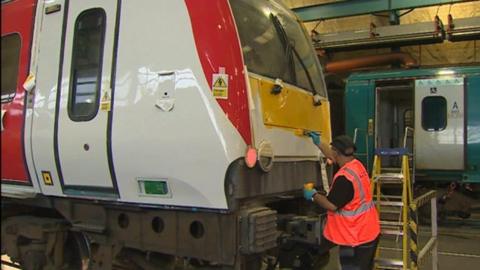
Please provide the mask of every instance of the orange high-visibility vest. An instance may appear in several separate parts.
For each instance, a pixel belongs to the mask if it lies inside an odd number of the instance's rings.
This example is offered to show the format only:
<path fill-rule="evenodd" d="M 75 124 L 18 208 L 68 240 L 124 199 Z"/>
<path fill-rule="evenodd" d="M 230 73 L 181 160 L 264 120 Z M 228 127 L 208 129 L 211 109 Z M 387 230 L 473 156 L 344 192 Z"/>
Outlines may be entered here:
<path fill-rule="evenodd" d="M 335 174 L 333 182 L 340 176 L 344 176 L 352 183 L 354 191 L 353 199 L 342 208 L 335 211 L 327 211 L 327 219 L 324 231 L 325 238 L 338 245 L 353 246 L 357 246 L 374 240 L 380 234 L 380 227 L 378 214 L 373 201 L 370 186 L 370 180 L 367 172 L 359 160 L 354 159 L 346 164 Z"/>

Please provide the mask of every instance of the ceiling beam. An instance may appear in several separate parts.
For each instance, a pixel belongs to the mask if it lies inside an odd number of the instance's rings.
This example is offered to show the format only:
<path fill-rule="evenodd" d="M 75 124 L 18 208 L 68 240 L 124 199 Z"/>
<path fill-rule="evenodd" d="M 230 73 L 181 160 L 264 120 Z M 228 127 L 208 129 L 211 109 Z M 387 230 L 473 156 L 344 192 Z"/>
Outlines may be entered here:
<path fill-rule="evenodd" d="M 330 3 L 300 7 L 292 9 L 302 20 L 306 22 L 310 21 L 325 20 L 337 18 L 355 16 L 380 12 L 385 12 L 398 10 L 409 9 L 439 5 L 443 5 L 474 1 L 476 0 L 344 0 Z"/>

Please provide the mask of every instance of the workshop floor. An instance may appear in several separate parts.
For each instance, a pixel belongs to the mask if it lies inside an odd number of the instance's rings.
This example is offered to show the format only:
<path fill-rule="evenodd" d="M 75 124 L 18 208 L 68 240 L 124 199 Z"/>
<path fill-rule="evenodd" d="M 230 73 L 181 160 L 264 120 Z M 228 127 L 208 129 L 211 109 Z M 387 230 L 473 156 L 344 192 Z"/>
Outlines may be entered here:
<path fill-rule="evenodd" d="M 480 269 L 480 213 L 472 216 L 470 220 L 463 222 L 459 220 L 451 220 L 445 224 L 441 225 L 438 230 L 439 237 L 438 250 L 438 269 L 442 269 L 475 270 Z M 394 238 L 382 238 L 380 242 L 380 251 L 383 256 L 400 259 L 402 251 L 401 249 L 402 245 L 401 238 L 397 240 Z M 338 248 L 332 250 L 330 262 L 324 270 L 335 270 L 340 269 L 338 263 Z M 419 235 L 420 249 L 428 241 L 430 233 L 430 229 L 421 225 Z M 419 269 L 432 269 L 431 261 L 431 257 L 427 257 L 423 263 L 419 265 Z"/>

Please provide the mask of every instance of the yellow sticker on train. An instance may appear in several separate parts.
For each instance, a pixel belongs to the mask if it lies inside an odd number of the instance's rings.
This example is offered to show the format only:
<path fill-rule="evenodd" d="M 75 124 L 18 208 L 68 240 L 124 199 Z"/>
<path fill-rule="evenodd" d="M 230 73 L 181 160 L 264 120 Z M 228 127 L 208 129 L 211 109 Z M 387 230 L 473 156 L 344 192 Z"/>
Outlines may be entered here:
<path fill-rule="evenodd" d="M 110 95 L 108 91 L 104 91 L 101 101 L 100 108 L 103 111 L 110 111 L 111 109 L 111 99 Z"/>
<path fill-rule="evenodd" d="M 226 74 L 213 74 L 212 82 L 212 88 L 213 96 L 218 99 L 228 99 L 228 75 Z"/>
<path fill-rule="evenodd" d="M 48 171 L 42 171 L 42 177 L 45 184 L 46 185 L 53 185 L 52 176 L 51 178 L 51 173 Z"/>

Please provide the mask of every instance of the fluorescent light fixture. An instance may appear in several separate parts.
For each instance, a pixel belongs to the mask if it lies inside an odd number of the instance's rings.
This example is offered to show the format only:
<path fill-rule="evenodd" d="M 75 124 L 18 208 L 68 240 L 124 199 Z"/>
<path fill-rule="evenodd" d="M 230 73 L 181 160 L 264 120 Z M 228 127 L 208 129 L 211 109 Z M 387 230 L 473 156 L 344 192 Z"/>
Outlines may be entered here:
<path fill-rule="evenodd" d="M 437 72 L 437 75 L 451 75 L 455 74 L 455 71 L 451 70 L 447 70 L 449 69 L 445 70 L 441 70 Z"/>

